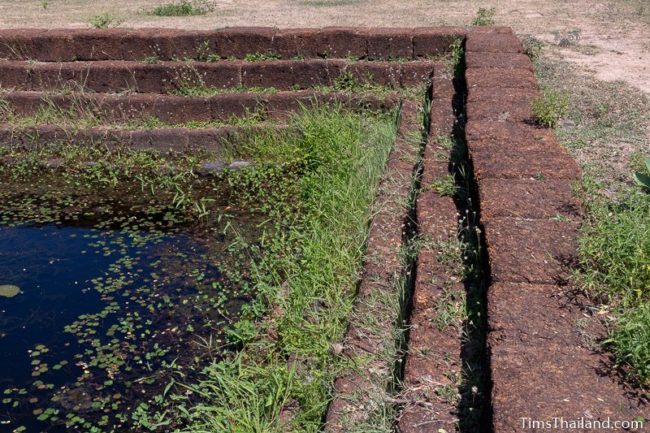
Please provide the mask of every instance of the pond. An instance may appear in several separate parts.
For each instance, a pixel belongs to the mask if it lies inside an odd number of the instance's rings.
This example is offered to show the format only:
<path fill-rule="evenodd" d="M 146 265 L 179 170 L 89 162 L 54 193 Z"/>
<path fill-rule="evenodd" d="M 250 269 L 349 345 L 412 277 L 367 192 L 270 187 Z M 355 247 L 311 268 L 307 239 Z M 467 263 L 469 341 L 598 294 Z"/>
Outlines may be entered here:
<path fill-rule="evenodd" d="M 5 205 L 0 215 L 0 286 L 18 288 L 19 292 L 0 297 L 0 432 L 134 431 L 128 426 L 152 424 L 151 420 L 137 420 L 138 416 L 147 417 L 150 407 L 162 407 L 168 392 L 176 391 L 176 385 L 188 381 L 210 362 L 223 356 L 230 346 L 225 331 L 237 319 L 240 309 L 252 298 L 245 283 L 246 267 L 235 251 L 241 252 L 239 232 L 245 229 L 249 239 L 254 237 L 257 225 L 254 217 L 216 207 L 223 213 L 230 213 L 228 221 L 185 220 L 173 207 L 126 205 L 123 201 L 104 197 L 99 203 L 89 203 L 89 196 L 57 195 L 56 203 L 43 204 L 43 196 L 28 196 L 22 192 L 2 195 Z M 232 220 L 243 221 L 246 228 L 235 226 Z M 221 268 L 229 269 L 226 276 Z"/>

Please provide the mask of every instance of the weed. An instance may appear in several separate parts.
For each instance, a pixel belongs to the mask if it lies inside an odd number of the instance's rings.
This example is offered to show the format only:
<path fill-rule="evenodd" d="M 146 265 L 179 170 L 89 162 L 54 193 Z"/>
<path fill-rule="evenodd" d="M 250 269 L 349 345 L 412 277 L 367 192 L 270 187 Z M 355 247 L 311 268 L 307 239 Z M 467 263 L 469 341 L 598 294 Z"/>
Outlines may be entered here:
<path fill-rule="evenodd" d="M 635 182 L 644 189 L 650 193 L 650 158 L 645 160 L 645 173 L 641 172 L 635 172 L 633 176 L 634 176 Z"/>
<path fill-rule="evenodd" d="M 565 122 L 556 130 L 559 140 L 567 147 L 582 166 L 585 173 L 603 183 L 603 187 L 615 191 L 630 185 L 630 170 L 641 171 L 643 166 L 643 155 L 648 153 L 647 125 L 650 120 L 650 98 L 645 94 L 621 82 L 605 82 L 591 78 L 578 68 L 566 62 L 550 61 L 547 56 L 543 56 L 536 63 L 536 72 L 543 87 L 552 87 L 568 96 L 570 109 L 567 114 Z M 630 162 L 635 161 L 635 165 L 630 166 Z"/>
<path fill-rule="evenodd" d="M 466 301 L 464 291 L 445 290 L 436 300 L 435 305 L 435 322 L 438 329 L 443 330 L 450 326 L 455 326 L 460 328 L 467 319 Z"/>
<path fill-rule="evenodd" d="M 335 79 L 333 85 L 329 87 L 325 86 L 316 86 L 315 90 L 326 93 L 334 91 L 339 92 L 343 92 L 360 93 L 364 92 L 371 93 L 381 96 L 395 91 L 391 87 L 374 84 L 374 80 L 372 74 L 368 73 L 365 77 L 359 77 L 349 70 L 344 70 Z M 400 89 L 399 92 L 407 98 L 417 95 L 421 95 L 422 87 L 418 86 L 405 89 Z"/>
<path fill-rule="evenodd" d="M 451 60 L 450 71 L 452 74 L 459 75 L 463 73 L 464 63 L 464 57 L 463 40 L 460 38 L 455 38 L 450 45 L 450 56 Z"/>
<path fill-rule="evenodd" d="M 552 128 L 556 127 L 558 123 L 568 112 L 568 97 L 561 92 L 547 88 L 543 90 L 542 95 L 541 95 L 532 101 L 531 108 L 536 118 L 536 121 L 542 126 Z"/>
<path fill-rule="evenodd" d="M 432 182 L 431 185 L 432 190 L 433 190 L 441 196 L 453 197 L 457 195 L 459 187 L 456 184 L 454 176 L 450 175 L 439 177 Z"/>
<path fill-rule="evenodd" d="M 94 28 L 100 29 L 104 29 L 110 27 L 117 27 L 122 22 L 116 18 L 113 14 L 107 12 L 91 17 L 89 23 Z"/>
<path fill-rule="evenodd" d="M 171 3 L 160 5 L 151 10 L 149 14 L 162 17 L 179 16 L 192 16 L 205 15 L 214 10 L 214 5 L 209 2 L 201 0 L 182 0 L 177 3 Z"/>
<path fill-rule="evenodd" d="M 49 5 L 49 0 L 40 0 L 41 5 L 44 10 L 47 10 Z"/>
<path fill-rule="evenodd" d="M 299 407 L 291 423 L 305 431 L 316 431 L 321 427 L 322 417 L 330 397 L 331 383 L 345 361 L 331 352 L 331 345 L 342 338 L 353 303 L 373 197 L 395 134 L 395 128 L 390 117 L 381 119 L 344 112 L 339 108 L 319 108 L 314 111 L 302 113 L 290 122 L 300 134 L 290 135 L 281 140 L 273 134 L 264 134 L 243 142 L 234 151 L 260 161 L 280 160 L 300 168 L 300 177 L 294 177 L 272 168 L 233 173 L 229 180 L 244 200 L 254 203 L 260 199 L 250 186 L 267 184 L 271 175 L 278 188 L 257 190 L 273 194 L 266 211 L 276 223 L 282 236 L 263 237 L 262 246 L 266 253 L 252 268 L 251 282 L 258 296 L 256 301 L 245 306 L 244 319 L 251 323 L 232 327 L 231 336 L 244 346 L 235 358 L 213 364 L 204 371 L 201 381 L 189 388 L 201 400 L 187 412 L 188 431 L 233 431 L 231 420 L 237 419 L 237 431 L 285 431 L 290 428 L 281 424 L 280 410 L 291 400 Z M 266 314 L 270 304 L 284 312 L 274 319 L 273 339 L 257 330 L 260 317 Z M 300 197 L 299 202 L 289 205 L 288 197 Z M 174 396 L 177 402 L 186 401 L 187 396 Z"/>
<path fill-rule="evenodd" d="M 13 117 L 13 111 L 8 101 L 4 98 L 0 98 L 0 119 L 2 119 L 2 121 L 8 121 L 9 117 Z"/>
<path fill-rule="evenodd" d="M 622 363 L 630 365 L 636 375 L 645 381 L 650 380 L 650 351 L 647 338 L 640 331 L 650 329 L 650 316 L 647 306 L 650 299 L 647 289 L 650 285 L 650 221 L 650 196 L 632 188 L 625 192 L 617 202 L 610 203 L 602 197 L 592 196 L 586 203 L 590 219 L 581 232 L 579 248 L 582 273 L 579 277 L 582 286 L 591 294 L 610 304 L 617 314 L 616 325 L 608 342 L 614 353 Z"/>
<path fill-rule="evenodd" d="M 543 49 L 543 42 L 531 35 L 524 35 L 522 38 L 522 43 L 524 48 L 524 52 L 533 62 L 537 62 L 540 56 Z"/>
<path fill-rule="evenodd" d="M 213 53 L 210 47 L 209 41 L 205 40 L 197 47 L 196 52 L 196 56 L 197 60 L 205 62 L 216 62 L 221 60 L 221 56 L 217 53 Z"/>
<path fill-rule="evenodd" d="M 460 400 L 460 396 L 456 384 L 446 384 L 436 388 L 436 394 L 445 402 L 450 405 L 457 405 Z"/>
<path fill-rule="evenodd" d="M 611 330 L 606 344 L 615 356 L 617 365 L 628 371 L 631 378 L 647 383 L 650 378 L 650 352 L 645 331 L 650 328 L 650 317 L 646 308 L 648 300 L 647 289 L 650 283 L 650 242 L 650 224 L 647 217 L 650 213 L 650 197 L 630 183 L 629 168 L 639 171 L 643 170 L 643 151 L 647 142 L 645 129 L 648 121 L 648 97 L 620 83 L 608 83 L 586 78 L 565 62 L 553 62 L 540 57 L 536 62 L 536 70 L 542 84 L 552 85 L 569 96 L 572 110 L 568 114 L 571 127 L 558 129 L 559 139 L 578 157 L 586 174 L 582 182 L 583 203 L 587 217 L 579 238 L 579 253 L 580 269 L 575 275 L 576 283 L 582 287 L 588 295 L 605 304 L 612 318 L 608 326 Z"/>
<path fill-rule="evenodd" d="M 150 64 L 157 64 L 159 60 L 158 56 L 149 56 L 144 59 L 144 61 L 145 63 Z"/>
<path fill-rule="evenodd" d="M 608 338 L 604 343 L 609 347 L 617 358 L 619 362 L 632 368 L 634 376 L 638 377 L 642 383 L 648 383 L 650 380 L 650 305 L 643 303 L 631 309 L 622 312 L 616 321 L 616 327 Z"/>
<path fill-rule="evenodd" d="M 472 21 L 471 26 L 491 26 L 496 24 L 494 19 L 496 12 L 496 8 L 479 8 L 475 17 Z"/>
<path fill-rule="evenodd" d="M 175 93 L 182 96 L 207 96 L 207 94 L 202 93 L 204 89 L 208 89 L 211 87 L 206 86 L 203 74 L 196 69 L 189 61 L 184 68 L 179 68 L 176 72 L 175 76 L 176 88 Z"/>
<path fill-rule="evenodd" d="M 281 56 L 277 53 L 271 52 L 262 53 L 258 52 L 259 53 L 249 53 L 245 55 L 244 60 L 251 62 L 261 61 L 265 61 L 280 60 Z"/>

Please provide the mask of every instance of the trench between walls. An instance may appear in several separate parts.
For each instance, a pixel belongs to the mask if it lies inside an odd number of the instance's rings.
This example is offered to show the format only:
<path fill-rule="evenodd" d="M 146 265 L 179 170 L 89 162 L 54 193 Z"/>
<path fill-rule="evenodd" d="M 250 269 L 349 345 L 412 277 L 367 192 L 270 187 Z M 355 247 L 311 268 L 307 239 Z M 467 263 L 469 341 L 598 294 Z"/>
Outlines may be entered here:
<path fill-rule="evenodd" d="M 462 259 L 465 275 L 464 282 L 466 297 L 466 319 L 463 325 L 461 350 L 462 370 L 461 384 L 459 388 L 460 400 L 458 407 L 458 432 L 463 433 L 492 433 L 491 382 L 487 338 L 488 329 L 487 314 L 487 292 L 489 285 L 489 263 L 485 246 L 484 231 L 480 218 L 480 206 L 478 189 L 467 147 L 465 133 L 466 119 L 466 101 L 468 92 L 465 76 L 464 56 L 457 68 L 453 83 L 455 91 L 453 106 L 456 119 L 453 128 L 453 137 L 454 146 L 450 157 L 449 170 L 454 177 L 459 192 L 454 199 L 459 217 L 458 238 L 462 246 Z"/>
<path fill-rule="evenodd" d="M 388 390 L 390 394 L 395 395 L 401 391 L 404 374 L 406 355 L 408 348 L 408 340 L 409 320 L 417 275 L 417 260 L 419 245 L 419 231 L 417 217 L 417 199 L 421 189 L 421 182 L 424 165 L 424 152 L 430 126 L 432 97 L 431 84 L 426 89 L 422 104 L 422 117 L 421 134 L 417 159 L 413 172 L 411 187 L 408 199 L 408 212 L 403 224 L 402 245 L 402 256 L 404 273 L 401 277 L 402 290 L 400 296 L 399 314 L 396 326 L 396 340 L 397 354 L 394 365 L 393 380 Z M 395 405 L 395 414 L 400 409 Z"/>
<path fill-rule="evenodd" d="M 466 319 L 462 325 L 461 346 L 462 375 L 458 390 L 460 397 L 457 407 L 458 426 L 456 431 L 463 433 L 492 433 L 491 386 L 489 359 L 486 342 L 488 328 L 487 319 L 487 289 L 489 285 L 489 270 L 487 252 L 484 246 L 484 232 L 480 219 L 480 209 L 477 187 L 467 149 L 465 137 L 467 87 L 464 74 L 464 57 L 457 66 L 453 80 L 454 91 L 453 106 L 455 118 L 452 133 L 453 147 L 450 153 L 449 172 L 454 178 L 458 192 L 454 199 L 458 215 L 458 239 L 462 246 L 462 262 L 464 270 L 464 277 Z M 400 307 L 400 319 L 397 325 L 397 339 L 398 357 L 395 362 L 394 379 L 388 391 L 395 396 L 402 390 L 409 338 L 410 317 L 416 280 L 419 234 L 416 202 L 422 187 L 423 157 L 428 135 L 432 100 L 429 88 L 423 105 L 430 115 L 424 117 L 421 147 L 409 199 L 409 211 L 405 226 L 403 244 L 406 251 L 403 284 L 404 289 Z M 400 403 L 395 403 L 394 413 L 400 413 Z M 400 431 L 395 423 L 393 431 Z"/>

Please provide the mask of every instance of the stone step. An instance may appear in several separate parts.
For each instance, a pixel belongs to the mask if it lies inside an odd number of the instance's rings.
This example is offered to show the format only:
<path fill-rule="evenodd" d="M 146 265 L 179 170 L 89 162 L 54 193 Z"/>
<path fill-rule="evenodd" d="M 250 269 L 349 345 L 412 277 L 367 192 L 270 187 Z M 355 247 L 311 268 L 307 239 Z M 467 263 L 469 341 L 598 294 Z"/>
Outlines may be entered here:
<path fill-rule="evenodd" d="M 139 61 L 89 61 L 67 62 L 0 61 L 0 88 L 23 90 L 53 90 L 57 89 L 100 92 L 177 93 L 214 89 L 243 88 L 253 87 L 286 90 L 306 89 L 316 86 L 333 86 L 345 79 L 345 84 L 369 84 L 397 88 L 421 85 L 430 80 L 436 65 L 433 61 L 397 62 L 381 62 L 334 60 L 286 60 L 250 62 L 245 61 L 197 62 L 154 61 L 150 63 Z"/>

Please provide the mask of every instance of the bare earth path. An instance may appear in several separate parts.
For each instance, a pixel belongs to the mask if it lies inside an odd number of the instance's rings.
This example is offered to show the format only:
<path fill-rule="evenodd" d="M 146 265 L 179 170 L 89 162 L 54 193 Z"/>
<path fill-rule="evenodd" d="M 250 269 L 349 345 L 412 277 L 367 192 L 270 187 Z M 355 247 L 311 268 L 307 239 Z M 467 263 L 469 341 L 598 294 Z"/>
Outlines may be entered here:
<path fill-rule="evenodd" d="M 621 80 L 650 94 L 650 3 L 646 0 L 599 0 L 563 1 L 553 0 L 544 2 L 527 0 L 456 1 L 390 0 L 215 0 L 215 10 L 204 16 L 188 17 L 154 17 L 145 13 L 156 5 L 173 1 L 133 0 L 92 1 L 88 0 L 0 0 L 0 28 L 85 28 L 92 16 L 106 12 L 116 17 L 121 27 L 165 27 L 191 29 L 213 29 L 228 26 L 316 27 L 336 25 L 343 26 L 419 26 L 464 25 L 469 24 L 479 7 L 496 8 L 496 24 L 512 26 L 518 34 L 530 34 L 551 46 L 564 57 L 593 71 L 597 78 L 608 81 Z M 566 46 L 560 47 L 560 42 L 566 42 L 571 34 L 579 36 Z"/>

